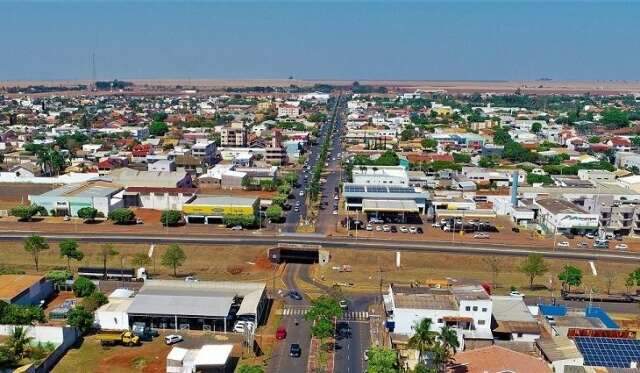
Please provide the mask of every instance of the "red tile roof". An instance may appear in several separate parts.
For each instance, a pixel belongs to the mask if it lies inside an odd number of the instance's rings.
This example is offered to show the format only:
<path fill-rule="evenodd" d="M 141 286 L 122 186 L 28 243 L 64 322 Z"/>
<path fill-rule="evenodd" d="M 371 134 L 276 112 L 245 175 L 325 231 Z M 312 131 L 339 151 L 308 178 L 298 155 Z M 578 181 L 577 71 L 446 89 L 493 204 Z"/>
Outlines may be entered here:
<path fill-rule="evenodd" d="M 462 352 L 455 354 L 455 361 L 459 366 L 451 368 L 449 371 L 453 373 L 463 372 L 468 373 L 492 373 L 503 372 L 534 373 L 546 373 L 551 371 L 548 365 L 541 359 L 507 349 L 499 346 L 494 345 L 486 347 Z"/>

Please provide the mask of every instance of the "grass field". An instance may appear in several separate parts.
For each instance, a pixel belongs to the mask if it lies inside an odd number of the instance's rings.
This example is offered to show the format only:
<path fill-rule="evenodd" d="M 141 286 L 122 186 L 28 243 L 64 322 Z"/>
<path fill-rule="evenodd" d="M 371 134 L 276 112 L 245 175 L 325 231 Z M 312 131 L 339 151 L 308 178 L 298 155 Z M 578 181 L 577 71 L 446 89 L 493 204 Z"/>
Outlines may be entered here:
<path fill-rule="evenodd" d="M 456 282 L 473 281 L 492 282 L 492 273 L 482 256 L 432 253 L 401 252 L 401 268 L 395 268 L 395 252 L 332 250 L 332 264 L 323 268 L 315 264 L 312 273 L 314 278 L 320 279 L 324 276 L 322 283 L 329 286 L 336 282 L 353 282 L 354 288 L 344 288 L 344 291 L 379 291 L 381 278 L 383 287 L 392 282 L 416 282 L 424 284 L 426 280 L 451 278 Z M 612 263 L 599 261 L 594 263 L 599 276 L 593 276 L 588 261 L 551 259 L 544 259 L 549 267 L 549 272 L 536 280 L 537 290 L 528 290 L 528 278 L 517 269 L 524 258 L 512 257 L 499 257 L 501 267 L 497 280 L 498 288 L 496 293 L 507 293 L 512 285 L 523 290 L 528 294 L 537 295 L 550 295 L 549 282 L 551 277 L 557 296 L 560 286 L 557 275 L 565 265 L 575 265 L 583 271 L 583 285 L 588 288 L 593 286 L 595 291 L 606 291 L 607 276 L 613 278 L 612 291 L 625 291 L 624 281 L 627 274 L 637 268 L 637 264 Z M 337 272 L 330 267 L 347 263 L 352 266 L 354 272 Z"/>

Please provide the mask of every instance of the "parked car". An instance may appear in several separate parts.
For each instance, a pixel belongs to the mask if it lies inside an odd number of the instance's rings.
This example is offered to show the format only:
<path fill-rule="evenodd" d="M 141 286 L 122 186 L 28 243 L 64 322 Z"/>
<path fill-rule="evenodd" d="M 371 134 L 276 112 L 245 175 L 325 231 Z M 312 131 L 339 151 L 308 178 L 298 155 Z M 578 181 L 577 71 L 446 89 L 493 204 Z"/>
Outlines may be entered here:
<path fill-rule="evenodd" d="M 243 333 L 247 330 L 252 330 L 255 328 L 255 324 L 250 321 L 238 320 L 234 326 L 233 331 L 237 333 Z"/>
<path fill-rule="evenodd" d="M 286 338 L 287 334 L 286 328 L 283 326 L 281 326 L 277 329 L 276 334 L 276 339 L 278 340 L 282 340 Z"/>
<path fill-rule="evenodd" d="M 569 242 L 565 241 L 561 241 L 556 244 L 557 247 L 568 248 L 570 246 Z"/>
<path fill-rule="evenodd" d="M 409 232 L 413 234 L 417 233 L 417 231 L 416 227 L 412 226 L 410 227 L 409 228 Z"/>
<path fill-rule="evenodd" d="M 585 237 L 589 239 L 594 239 L 595 237 L 596 236 L 592 233 L 589 233 L 585 234 Z"/>
<path fill-rule="evenodd" d="M 290 356 L 293 357 L 300 357 L 301 355 L 301 348 L 299 344 L 295 343 L 290 345 Z"/>
<path fill-rule="evenodd" d="M 408 230 L 405 226 L 401 226 L 400 228 L 400 232 L 405 233 L 409 232 L 408 231 Z"/>
<path fill-rule="evenodd" d="M 231 230 L 235 231 L 239 231 L 243 230 L 243 227 L 240 225 L 236 225 L 232 227 L 231 226 Z"/>
<path fill-rule="evenodd" d="M 366 230 L 369 231 L 373 231 L 373 226 L 370 224 L 369 223 L 366 227 Z"/>
<path fill-rule="evenodd" d="M 474 240 L 475 239 L 488 239 L 491 237 L 488 234 L 484 233 L 477 233 L 473 235 Z"/>
<path fill-rule="evenodd" d="M 383 224 L 384 222 L 384 220 L 377 218 L 371 218 L 369 221 L 370 224 Z"/>
<path fill-rule="evenodd" d="M 334 215 L 338 215 L 338 210 L 333 210 L 332 214 Z"/>
<path fill-rule="evenodd" d="M 390 232 L 390 227 L 387 225 L 383 225 L 382 228 L 384 232 Z"/>
<path fill-rule="evenodd" d="M 380 225 L 376 225 L 375 227 L 375 231 L 382 231 L 382 227 Z"/>
<path fill-rule="evenodd" d="M 301 190 L 299 193 L 299 196 L 304 196 L 304 191 Z"/>
<path fill-rule="evenodd" d="M 168 345 L 170 345 L 183 341 L 183 337 L 179 335 L 175 335 L 173 334 L 165 337 L 165 343 Z"/>
<path fill-rule="evenodd" d="M 618 243 L 615 247 L 615 249 L 622 250 L 626 250 L 628 249 L 628 245 L 623 243 L 619 244 Z"/>
<path fill-rule="evenodd" d="M 583 241 L 579 243 L 578 242 L 577 247 L 582 248 L 586 248 L 590 245 L 586 242 Z"/>
<path fill-rule="evenodd" d="M 512 230 L 513 232 L 518 233 L 520 232 L 520 229 L 517 227 L 513 227 Z"/>
<path fill-rule="evenodd" d="M 515 290 L 510 292 L 510 296 L 515 297 L 524 297 L 524 294 L 523 294 L 518 291 Z"/>
<path fill-rule="evenodd" d="M 433 223 L 431 226 L 435 228 L 441 228 L 441 224 L 436 222 L 437 223 Z"/>
<path fill-rule="evenodd" d="M 417 233 L 419 234 L 423 234 L 424 232 L 422 228 L 423 227 L 417 227 Z"/>
<path fill-rule="evenodd" d="M 366 349 L 364 352 L 364 361 L 368 361 L 369 357 L 368 355 L 369 351 L 369 349 Z"/>
<path fill-rule="evenodd" d="M 391 233 L 397 233 L 398 231 L 396 226 L 394 225 L 393 224 L 390 228 Z"/>

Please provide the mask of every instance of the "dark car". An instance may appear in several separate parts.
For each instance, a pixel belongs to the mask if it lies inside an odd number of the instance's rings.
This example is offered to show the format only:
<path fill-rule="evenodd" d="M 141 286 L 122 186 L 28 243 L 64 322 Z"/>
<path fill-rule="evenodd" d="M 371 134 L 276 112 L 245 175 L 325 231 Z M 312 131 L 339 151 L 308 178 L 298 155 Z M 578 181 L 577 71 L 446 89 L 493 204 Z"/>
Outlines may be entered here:
<path fill-rule="evenodd" d="M 390 228 L 390 231 L 393 233 L 397 233 L 398 231 L 396 226 L 394 225 L 393 224 Z"/>
<path fill-rule="evenodd" d="M 422 228 L 421 227 L 417 227 L 417 233 L 419 234 L 423 234 L 424 232 Z"/>
<path fill-rule="evenodd" d="M 296 300 L 302 300 L 303 298 L 300 293 L 299 293 L 296 291 L 290 291 L 288 295 L 293 299 Z"/>
<path fill-rule="evenodd" d="M 301 349 L 299 344 L 291 344 L 290 347 L 290 356 L 293 357 L 300 357 L 301 355 Z"/>

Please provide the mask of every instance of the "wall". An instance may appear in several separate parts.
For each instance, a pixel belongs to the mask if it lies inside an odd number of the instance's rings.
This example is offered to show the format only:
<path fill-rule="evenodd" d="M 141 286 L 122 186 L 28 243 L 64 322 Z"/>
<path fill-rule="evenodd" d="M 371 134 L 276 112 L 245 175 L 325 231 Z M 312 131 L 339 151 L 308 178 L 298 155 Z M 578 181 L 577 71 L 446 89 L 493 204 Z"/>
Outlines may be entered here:
<path fill-rule="evenodd" d="M 492 304 L 491 300 L 475 300 L 471 301 L 465 300 L 460 300 L 460 316 L 472 317 L 474 321 L 474 325 L 476 329 L 490 329 L 491 325 L 492 311 Z M 480 319 L 484 321 L 484 325 L 480 325 L 479 323 Z M 470 307 L 470 311 L 466 311 L 466 307 Z M 474 307 L 477 307 L 477 311 L 473 311 Z M 481 311 L 486 308 L 486 311 Z"/>
<path fill-rule="evenodd" d="M 101 329 L 112 330 L 125 330 L 129 329 L 129 320 L 127 312 L 97 311 L 95 314 L 95 321 Z"/>
<path fill-rule="evenodd" d="M 415 309 L 399 309 L 397 308 L 393 310 L 393 319 L 395 322 L 395 326 L 394 333 L 406 335 L 414 335 L 414 326 L 423 319 L 428 318 L 432 319 L 432 330 L 439 331 L 445 324 L 438 324 L 437 321 L 447 316 L 456 316 L 460 313 L 456 310 L 437 310 Z"/>
<path fill-rule="evenodd" d="M 54 287 L 52 282 L 45 280 L 31 286 L 28 291 L 13 302 L 14 304 L 25 305 L 39 305 L 41 300 L 46 300 L 51 297 L 54 291 Z"/>

